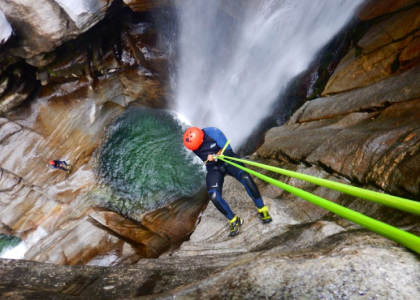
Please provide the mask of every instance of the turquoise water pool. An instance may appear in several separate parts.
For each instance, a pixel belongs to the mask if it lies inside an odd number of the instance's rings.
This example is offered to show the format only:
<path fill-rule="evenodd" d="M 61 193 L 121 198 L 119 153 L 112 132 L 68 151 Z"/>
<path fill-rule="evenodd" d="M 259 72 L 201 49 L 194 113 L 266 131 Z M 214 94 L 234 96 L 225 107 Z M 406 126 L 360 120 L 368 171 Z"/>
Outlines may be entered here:
<path fill-rule="evenodd" d="M 111 194 L 104 200 L 107 207 L 129 216 L 135 213 L 152 210 L 179 198 L 194 195 L 205 182 L 205 175 L 202 163 L 198 161 L 193 153 L 185 149 L 182 140 L 183 133 L 187 126 L 182 124 L 172 112 L 134 107 L 130 107 L 107 129 L 104 143 L 101 148 L 99 158 L 99 175 L 101 182 L 105 188 L 110 190 Z"/>

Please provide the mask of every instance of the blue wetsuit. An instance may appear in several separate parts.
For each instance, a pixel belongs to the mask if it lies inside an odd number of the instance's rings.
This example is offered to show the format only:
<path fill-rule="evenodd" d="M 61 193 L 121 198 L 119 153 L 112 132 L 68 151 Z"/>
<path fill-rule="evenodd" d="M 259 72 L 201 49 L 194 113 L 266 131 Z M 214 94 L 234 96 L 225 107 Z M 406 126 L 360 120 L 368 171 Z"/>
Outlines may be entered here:
<path fill-rule="evenodd" d="M 67 167 L 69 165 L 65 162 L 67 161 L 53 160 L 54 162 L 53 168 L 58 169 L 65 170 L 63 171 L 68 171 L 68 169 L 64 167 L 63 166 L 63 165 Z"/>
<path fill-rule="evenodd" d="M 264 206 L 261 196 L 257 187 L 251 176 L 246 172 L 224 162 L 219 160 L 220 161 L 208 161 L 206 164 L 207 173 L 206 180 L 208 192 L 211 200 L 218 210 L 226 216 L 230 220 L 235 216 L 228 204 L 222 197 L 222 190 L 225 174 L 232 176 L 242 183 L 246 189 L 249 195 L 253 200 L 258 208 L 260 208 Z M 215 154 L 225 146 L 227 140 L 222 131 L 214 127 L 203 128 L 204 136 L 203 142 L 197 150 L 193 151 L 203 162 L 206 161 L 209 154 Z M 223 151 L 226 156 L 238 157 L 233 151 L 230 145 Z M 236 164 L 243 165 L 243 164 L 236 162 Z"/>

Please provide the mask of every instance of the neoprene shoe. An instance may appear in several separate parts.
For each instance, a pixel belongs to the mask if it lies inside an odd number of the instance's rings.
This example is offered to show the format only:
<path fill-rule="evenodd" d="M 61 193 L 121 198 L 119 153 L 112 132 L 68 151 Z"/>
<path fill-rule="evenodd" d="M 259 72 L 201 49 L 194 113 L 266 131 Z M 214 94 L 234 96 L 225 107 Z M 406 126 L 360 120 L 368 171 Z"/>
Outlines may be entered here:
<path fill-rule="evenodd" d="M 272 219 L 268 211 L 268 207 L 267 206 L 263 206 L 263 207 L 258 209 L 259 214 L 261 219 L 264 224 L 269 223 L 273 220 Z"/>
<path fill-rule="evenodd" d="M 235 215 L 233 219 L 231 220 L 229 220 L 229 222 L 231 230 L 229 236 L 233 237 L 234 236 L 238 234 L 239 234 L 241 226 L 242 226 L 244 222 L 243 219 L 242 219 L 236 215 Z"/>

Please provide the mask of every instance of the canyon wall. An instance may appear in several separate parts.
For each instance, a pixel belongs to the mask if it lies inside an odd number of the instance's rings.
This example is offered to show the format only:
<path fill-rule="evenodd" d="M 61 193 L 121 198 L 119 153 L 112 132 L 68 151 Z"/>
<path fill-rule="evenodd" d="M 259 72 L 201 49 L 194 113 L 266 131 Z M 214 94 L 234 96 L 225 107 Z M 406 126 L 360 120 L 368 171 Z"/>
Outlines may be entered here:
<path fill-rule="evenodd" d="M 59 299 L 174 299 L 265 298 L 284 299 L 417 299 L 420 293 L 420 263 L 418 254 L 394 242 L 273 186 L 257 180 L 265 203 L 270 207 L 273 223 L 262 225 L 252 201 L 241 184 L 232 178 L 226 178 L 223 195 L 234 211 L 245 220 L 241 233 L 235 238 L 228 238 L 229 229 L 225 219 L 211 203 L 201 216 L 200 221 L 189 239 L 178 248 L 169 249 L 158 259 L 143 259 L 130 267 L 56 266 L 26 261 L 2 261 L 0 265 L 1 280 L 0 291 L 2 297 L 41 298 L 46 296 Z M 420 101 L 419 53 L 420 2 L 411 0 L 391 1 L 370 0 L 365 2 L 356 15 L 361 23 L 354 29 L 360 37 L 337 64 L 331 63 L 330 74 L 319 97 L 305 102 L 284 125 L 270 129 L 266 134 L 264 143 L 250 159 L 291 170 L 419 201 L 419 183 L 416 175 L 419 170 L 420 126 L 418 108 Z M 283 182 L 310 192 L 389 224 L 420 236 L 420 217 L 270 172 L 263 172 Z M 2 161 L 2 200 L 15 201 L 17 193 L 34 195 L 38 191 L 45 198 L 41 213 L 35 214 L 24 224 L 40 224 L 42 218 L 59 215 L 64 206 L 71 210 L 71 196 L 62 205 L 47 196 L 59 192 L 57 188 L 47 194 L 42 191 L 42 171 L 32 175 L 24 166 L 18 167 L 19 177 L 4 169 L 18 162 L 3 157 Z M 1 144 L 4 148 L 8 139 L 21 137 L 21 143 L 39 138 L 41 130 L 29 130 L 22 124 L 30 122 L 15 111 L 5 117 L 0 132 L 9 137 Z M 111 224 L 103 219 L 106 214 L 115 224 L 128 223 L 112 212 L 88 208 L 89 227 L 101 228 L 94 223 Z M 42 271 L 52 275 L 41 282 L 36 273 Z M 62 231 L 72 228 L 68 220 L 57 227 Z M 202 207 L 198 203 L 192 215 L 201 211 Z M 27 146 L 24 155 L 30 155 L 32 147 Z M 88 230 L 80 226 L 79 237 Z M 51 245 L 57 244 L 58 238 L 48 240 Z M 126 238 L 132 237 L 133 231 L 126 231 Z M 13 157 L 14 153 L 11 149 L 8 156 Z M 118 105 L 111 101 L 107 105 Z"/>
<path fill-rule="evenodd" d="M 102 191 L 98 176 L 98 149 L 104 139 L 105 128 L 130 106 L 159 109 L 165 108 L 171 92 L 168 75 L 168 59 L 173 53 L 169 45 L 172 41 L 165 38 L 164 28 L 158 28 L 156 18 L 165 18 L 165 12 L 142 12 L 136 13 L 119 1 L 80 1 L 80 6 L 71 7 L 64 1 L 42 1 L 33 5 L 27 1 L 1 1 L 0 5 L 16 34 L 1 48 L 0 98 L 0 233 L 21 237 L 28 249 L 25 259 L 58 264 L 112 264 L 133 263 L 144 257 L 157 257 L 163 252 L 183 241 L 194 228 L 197 217 L 206 205 L 207 197 L 202 189 L 194 196 L 175 199 L 168 206 L 129 217 L 107 207 L 100 199 Z M 65 160 L 73 166 L 71 174 L 50 168 L 48 162 L 53 159 Z M 157 1 L 136 1 L 145 5 L 149 3 L 156 7 Z M 83 8 L 87 10 L 76 15 Z"/>

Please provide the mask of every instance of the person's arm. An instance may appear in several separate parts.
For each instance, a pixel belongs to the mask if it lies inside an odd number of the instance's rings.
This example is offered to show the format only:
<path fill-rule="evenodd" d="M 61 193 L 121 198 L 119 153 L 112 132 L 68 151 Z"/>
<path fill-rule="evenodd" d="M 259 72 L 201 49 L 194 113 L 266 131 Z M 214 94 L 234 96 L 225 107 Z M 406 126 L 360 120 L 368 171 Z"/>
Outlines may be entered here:
<path fill-rule="evenodd" d="M 219 148 L 223 149 L 227 142 L 227 139 L 223 132 L 219 129 L 214 127 L 209 127 L 204 129 L 206 133 L 207 134 L 213 139 L 215 140 Z M 227 146 L 226 150 L 231 150 L 231 146 L 229 144 L 228 147 Z"/>
<path fill-rule="evenodd" d="M 214 127 L 209 127 L 204 129 L 206 134 L 208 134 L 212 139 L 216 141 L 217 145 L 220 149 L 217 154 L 220 154 L 221 150 L 223 149 L 227 142 L 227 139 L 223 132 L 219 129 Z M 233 151 L 230 145 L 228 145 L 224 153 L 228 155 L 232 155 Z M 208 157 L 208 161 L 213 161 L 213 155 L 209 155 Z M 216 155 L 216 154 L 217 153 L 213 154 Z"/>

